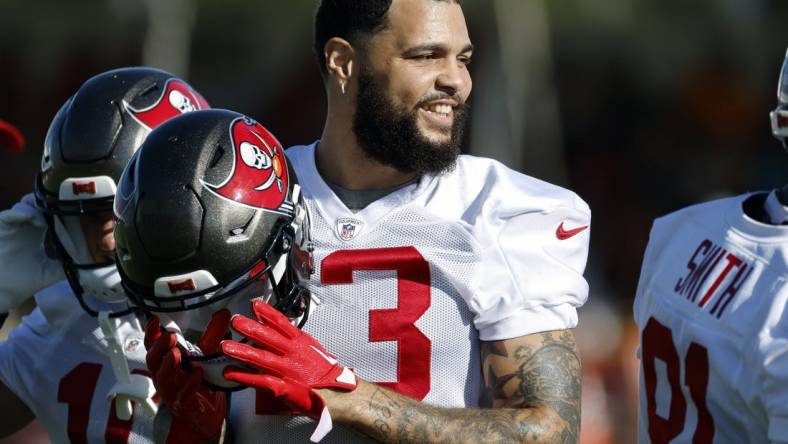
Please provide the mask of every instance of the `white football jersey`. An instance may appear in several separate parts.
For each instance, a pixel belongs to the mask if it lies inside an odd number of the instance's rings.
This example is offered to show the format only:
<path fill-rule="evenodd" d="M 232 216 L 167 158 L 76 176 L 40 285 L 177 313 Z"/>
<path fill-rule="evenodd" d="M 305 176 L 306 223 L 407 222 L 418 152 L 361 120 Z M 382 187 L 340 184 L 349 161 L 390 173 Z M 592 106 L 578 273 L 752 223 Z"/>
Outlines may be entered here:
<path fill-rule="evenodd" d="M 588 252 L 590 213 L 588 206 L 574 193 L 510 170 L 494 160 L 461 155 L 453 172 L 436 177 L 425 177 L 378 200 L 357 213 L 350 212 L 318 174 L 314 160 L 314 145 L 291 148 L 286 152 L 296 172 L 311 215 L 315 271 L 307 285 L 318 301 L 304 327 L 346 366 L 351 367 L 362 378 L 435 405 L 450 407 L 479 407 L 483 384 L 478 340 L 502 340 L 549 330 L 572 328 L 577 324 L 577 308 L 585 302 L 589 290 L 583 274 Z M 232 395 L 231 427 L 238 442 L 307 442 L 315 424 L 308 419 L 258 415 L 265 407 L 255 408 L 255 392 L 247 390 Z M 337 425 L 322 442 L 333 443 L 363 442 L 363 438 Z"/>
<path fill-rule="evenodd" d="M 116 382 L 109 358 L 105 355 L 106 342 L 97 321 L 82 310 L 66 281 L 62 281 L 37 293 L 35 297 L 38 307 L 13 330 L 6 341 L 0 343 L 0 380 L 24 402 L 44 425 L 53 443 L 150 443 L 153 430 L 153 421 L 144 417 L 137 407 L 130 421 L 122 421 L 115 414 L 114 401 L 110 401 L 107 395 Z M 132 373 L 147 374 L 145 362 L 144 333 L 135 318 L 127 316 L 115 320 L 119 341 L 127 355 L 129 368 Z"/>
<path fill-rule="evenodd" d="M 640 360 L 639 443 L 747 443 L 788 442 L 788 319 L 785 312 L 788 295 L 786 264 L 788 249 L 788 226 L 766 225 L 743 214 L 742 205 L 747 195 L 692 206 L 658 219 L 654 222 L 644 259 L 634 307 L 634 315 L 641 335 Z"/>

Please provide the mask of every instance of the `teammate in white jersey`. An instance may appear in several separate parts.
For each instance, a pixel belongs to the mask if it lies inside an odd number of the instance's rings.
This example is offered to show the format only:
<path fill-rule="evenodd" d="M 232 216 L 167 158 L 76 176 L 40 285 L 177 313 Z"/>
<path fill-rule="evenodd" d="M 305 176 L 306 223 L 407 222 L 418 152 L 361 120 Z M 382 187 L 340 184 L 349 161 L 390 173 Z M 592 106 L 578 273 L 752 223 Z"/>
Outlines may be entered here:
<path fill-rule="evenodd" d="M 3 407 L 0 437 L 15 432 L 35 417 L 41 420 L 53 442 L 153 442 L 154 389 L 145 365 L 142 328 L 138 319 L 129 309 L 114 262 L 114 248 L 112 203 L 123 168 L 152 128 L 180 113 L 207 107 L 202 97 L 183 81 L 166 72 L 148 68 L 121 68 L 92 77 L 64 104 L 51 123 L 44 148 L 40 172 L 35 181 L 35 200 L 29 195 L 9 212 L 2 225 L 4 238 L 15 244 L 4 251 L 3 262 L 29 264 L 28 274 L 12 277 L 32 292 L 50 284 L 49 266 L 43 260 L 45 231 L 49 251 L 67 279 L 35 293 L 37 307 L 0 346 L 0 397 Z"/>
<path fill-rule="evenodd" d="M 587 257 L 590 216 L 588 206 L 573 193 L 515 172 L 492 160 L 458 155 L 471 81 L 467 69 L 473 51 L 460 4 L 449 0 L 398 0 L 388 1 L 324 0 L 317 11 L 315 47 L 324 76 L 329 106 L 325 129 L 320 142 L 288 151 L 313 218 L 315 269 L 307 285 L 315 299 L 303 332 L 262 303 L 254 305 L 255 320 L 240 316 L 233 317 L 233 330 L 253 342 L 224 341 L 221 350 L 249 367 L 224 370 L 224 378 L 259 389 L 233 394 L 230 427 L 238 442 L 303 442 L 309 439 L 340 443 L 374 440 L 386 442 L 578 442 L 580 405 L 580 364 L 572 331 L 577 321 L 576 309 L 586 301 L 588 286 L 582 275 Z M 157 357 L 173 351 L 157 350 Z"/>
<path fill-rule="evenodd" d="M 785 312 L 788 301 L 788 191 L 787 187 L 769 192 L 747 194 L 688 207 L 654 221 L 643 263 L 634 308 L 635 319 L 641 334 L 639 354 L 641 361 L 638 431 L 640 443 L 788 443 L 788 319 Z M 771 114 L 773 134 L 785 145 L 788 137 L 788 53 L 780 77 L 777 109 Z"/>

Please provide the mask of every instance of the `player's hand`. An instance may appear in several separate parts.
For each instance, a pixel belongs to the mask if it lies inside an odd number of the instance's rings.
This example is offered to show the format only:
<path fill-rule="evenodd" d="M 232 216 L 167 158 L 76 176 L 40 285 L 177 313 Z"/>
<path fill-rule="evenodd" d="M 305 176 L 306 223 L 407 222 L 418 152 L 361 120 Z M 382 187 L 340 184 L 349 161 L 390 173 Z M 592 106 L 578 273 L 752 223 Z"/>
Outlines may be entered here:
<path fill-rule="evenodd" d="M 153 316 L 146 326 L 145 345 L 148 352 L 146 358 L 148 368 L 152 375 L 155 386 L 172 419 L 167 439 L 167 444 L 192 442 L 197 443 L 215 439 L 220 436 L 227 409 L 227 398 L 224 392 L 210 390 L 202 385 L 203 372 L 201 368 L 184 369 L 182 365 L 182 352 L 177 346 L 176 333 L 163 331 L 158 318 Z M 228 329 L 230 317 L 229 311 L 223 310 L 214 314 L 205 332 L 197 344 L 205 353 L 215 353 L 219 351 L 220 343 Z"/>
<path fill-rule="evenodd" d="M 255 344 L 246 344 L 230 340 L 223 341 L 221 345 L 224 354 L 246 364 L 260 372 L 229 366 L 224 372 L 225 379 L 263 390 L 293 409 L 290 413 L 305 414 L 321 421 L 313 439 L 321 437 L 332 427 L 325 400 L 314 389 L 326 388 L 352 391 L 358 386 L 354 371 L 341 365 L 320 343 L 305 332 L 293 326 L 288 318 L 267 303 L 255 299 L 252 306 L 257 321 L 240 315 L 234 315 L 230 323 L 233 329 Z"/>

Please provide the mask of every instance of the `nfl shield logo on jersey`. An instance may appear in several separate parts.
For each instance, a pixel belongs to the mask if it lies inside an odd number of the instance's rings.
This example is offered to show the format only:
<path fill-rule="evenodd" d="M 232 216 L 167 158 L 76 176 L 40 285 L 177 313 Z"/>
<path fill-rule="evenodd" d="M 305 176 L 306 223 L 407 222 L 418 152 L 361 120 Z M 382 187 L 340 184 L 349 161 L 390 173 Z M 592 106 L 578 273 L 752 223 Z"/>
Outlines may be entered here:
<path fill-rule="evenodd" d="M 143 343 L 143 338 L 141 337 L 134 336 L 127 338 L 124 342 L 124 352 L 127 354 L 132 354 L 136 352 L 140 347 Z"/>
<path fill-rule="evenodd" d="M 363 222 L 357 219 L 349 218 L 341 218 L 336 220 L 336 233 L 339 238 L 344 241 L 349 241 L 358 235 L 361 230 L 363 226 Z"/>

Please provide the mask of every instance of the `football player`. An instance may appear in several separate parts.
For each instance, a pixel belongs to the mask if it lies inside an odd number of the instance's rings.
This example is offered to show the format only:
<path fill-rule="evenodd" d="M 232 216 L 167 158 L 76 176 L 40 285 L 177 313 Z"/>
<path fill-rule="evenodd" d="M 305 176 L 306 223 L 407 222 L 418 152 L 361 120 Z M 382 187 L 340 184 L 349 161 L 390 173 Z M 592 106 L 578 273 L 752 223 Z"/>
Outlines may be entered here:
<path fill-rule="evenodd" d="M 122 285 L 136 306 L 154 314 L 147 326 L 146 345 L 150 350 L 147 361 L 156 385 L 171 422 L 170 430 L 182 430 L 179 442 L 199 442 L 220 437 L 228 399 L 223 391 L 245 388 L 224 379 L 221 374 L 230 361 L 220 353 L 219 342 L 227 332 L 231 313 L 251 313 L 251 301 L 280 310 L 285 316 L 274 310 L 293 330 L 307 319 L 310 297 L 299 282 L 311 273 L 308 214 L 300 199 L 300 188 L 279 142 L 262 125 L 245 116 L 226 110 L 208 110 L 185 115 L 167 122 L 152 133 L 129 164 L 121 180 L 115 202 L 117 221 L 115 235 Z"/>
<path fill-rule="evenodd" d="M 788 249 L 788 187 L 767 192 L 751 193 L 692 206 L 657 219 L 653 225 L 644 258 L 633 312 L 640 332 L 640 372 L 638 433 L 640 443 L 788 443 L 788 319 L 785 315 L 788 293 L 786 260 Z M 777 108 L 771 113 L 772 133 L 785 145 L 788 138 L 788 53 L 779 78 Z"/>
<path fill-rule="evenodd" d="M 15 432 L 35 417 L 42 421 L 53 442 L 153 442 L 152 417 L 156 410 L 152 381 L 147 376 L 142 328 L 136 315 L 128 308 L 114 261 L 114 248 L 112 204 L 123 168 L 153 127 L 177 115 L 208 106 L 202 97 L 182 80 L 166 72 L 149 68 L 123 68 L 100 74 L 86 81 L 53 118 L 45 142 L 40 171 L 36 178 L 34 197 L 27 196 L 10 212 L 20 216 L 16 225 L 3 225 L 4 237 L 13 240 L 15 250 L 3 249 L 2 263 L 25 264 L 30 268 L 14 268 L 19 275 L 12 278 L 31 294 L 62 275 L 67 278 L 34 294 L 37 307 L 0 346 L 0 395 L 4 409 L 0 437 Z M 62 271 L 54 272 L 41 244 Z"/>
<path fill-rule="evenodd" d="M 317 12 L 315 48 L 324 77 L 329 109 L 321 141 L 287 150 L 312 214 L 315 270 L 306 285 L 316 299 L 302 331 L 264 304 L 255 304 L 253 317 L 234 316 L 231 327 L 249 341 L 225 340 L 221 346 L 224 354 L 246 365 L 224 370 L 224 378 L 259 389 L 240 391 L 232 396 L 230 425 L 238 442 L 304 442 L 310 438 L 335 443 L 368 442 L 578 442 L 580 409 L 580 363 L 572 331 L 577 322 L 577 309 L 587 298 L 588 287 L 583 275 L 588 250 L 590 210 L 576 194 L 511 170 L 494 160 L 458 155 L 471 82 L 467 67 L 473 52 L 461 5 L 455 0 L 323 0 Z M 285 417 L 276 402 L 287 407 Z"/>

